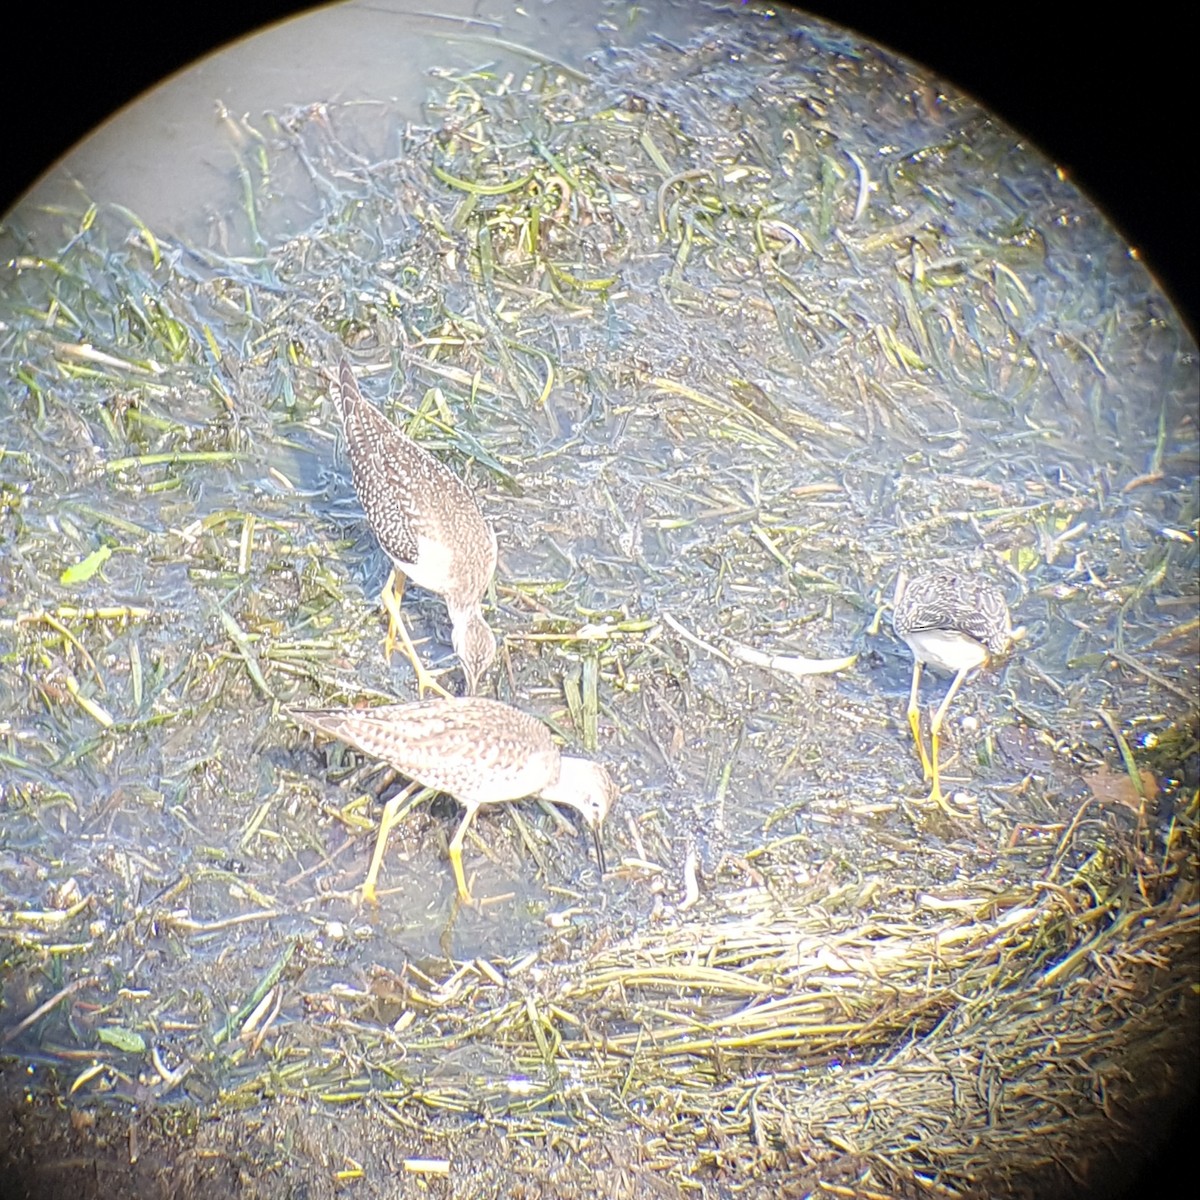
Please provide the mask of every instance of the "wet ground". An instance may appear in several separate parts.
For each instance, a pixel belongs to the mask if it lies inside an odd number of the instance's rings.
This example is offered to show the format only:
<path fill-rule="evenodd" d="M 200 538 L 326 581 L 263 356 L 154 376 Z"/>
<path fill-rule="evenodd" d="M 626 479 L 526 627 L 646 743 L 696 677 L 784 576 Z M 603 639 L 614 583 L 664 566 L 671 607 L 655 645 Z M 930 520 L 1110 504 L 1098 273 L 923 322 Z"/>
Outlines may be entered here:
<path fill-rule="evenodd" d="M 559 1112 L 587 1159 L 592 1116 L 627 1140 L 651 1093 L 590 1086 L 583 1100 L 536 1008 L 549 982 L 688 936 L 734 916 L 887 900 L 1042 889 L 1092 869 L 1112 884 L 1123 838 L 1168 861 L 1196 789 L 1197 460 L 1195 348 L 1148 277 L 1085 200 L 1001 125 L 907 66 L 831 30 L 741 14 L 677 42 L 648 40 L 582 63 L 436 72 L 419 125 L 384 103 L 322 105 L 227 125 L 246 200 L 187 245 L 107 207 L 8 221 L 3 311 L 9 404 L 0 412 L 5 673 L 0 688 L 5 1047 L 37 1102 L 68 1088 L 82 1101 L 162 1105 L 173 1115 L 305 1097 L 351 1108 L 361 1133 L 380 1112 L 455 1162 L 450 1182 L 408 1166 L 406 1180 L 471 1195 L 463 1162 L 492 1155 L 488 1116 L 504 1122 L 505 1144 Z M 418 807 L 392 835 L 377 911 L 357 900 L 386 781 L 292 727 L 280 706 L 413 696 L 411 672 L 381 657 L 383 558 L 360 517 L 326 390 L 325 371 L 345 347 L 372 399 L 471 479 L 498 534 L 501 560 L 488 612 L 503 649 L 485 691 L 543 716 L 570 745 L 607 763 L 622 789 L 604 837 L 612 870 L 599 880 L 580 828 L 531 802 L 482 815 L 464 853 L 479 906 L 458 906 L 445 854 L 456 807 L 446 799 Z M 1012 656 L 967 685 L 949 715 L 944 762 L 956 818 L 930 811 L 904 716 L 912 660 L 885 617 L 898 572 L 933 560 L 983 572 L 1002 587 L 1025 634 Z M 588 976 L 573 984 L 594 1056 L 640 1026 Z M 442 602 L 412 590 L 404 610 L 425 657 L 453 666 Z M 858 659 L 838 673 L 798 677 L 737 662 L 737 646 L 788 656 Z M 353 1173 L 298 1116 L 297 1162 Z M 390 1152 L 374 1142 L 363 1185 L 378 1189 Z M 514 1029 L 527 1018 L 542 1052 L 533 1064 Z M 236 1190 L 203 1167 L 204 1195 Z M 702 870 L 697 901 L 685 867 L 694 848 Z M 289 1175 L 256 1176 L 264 1196 Z M 947 682 L 926 677 L 927 709 Z M 238 1158 L 219 1137 L 222 1171 Z"/>

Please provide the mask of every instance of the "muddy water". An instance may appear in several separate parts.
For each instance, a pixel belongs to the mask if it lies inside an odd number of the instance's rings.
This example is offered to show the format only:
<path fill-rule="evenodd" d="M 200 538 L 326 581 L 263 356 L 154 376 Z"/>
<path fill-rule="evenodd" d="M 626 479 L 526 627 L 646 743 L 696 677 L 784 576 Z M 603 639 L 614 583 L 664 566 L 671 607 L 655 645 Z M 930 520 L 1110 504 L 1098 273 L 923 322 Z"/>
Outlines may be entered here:
<path fill-rule="evenodd" d="M 362 9 L 321 13 L 277 36 L 321 39 L 321 71 L 269 120 L 210 131 L 233 167 L 200 179 L 162 164 L 172 187 L 125 195 L 97 168 L 92 197 L 136 210 L 11 215 L 2 297 L 7 385 L 0 421 L 5 669 L 0 704 L 5 915 L 44 912 L 15 945 L 70 941 L 71 970 L 104 981 L 107 1025 L 142 1026 L 148 998 L 185 1059 L 285 961 L 306 960 L 283 1019 L 303 1021 L 305 1000 L 415 965 L 443 975 L 447 959 L 567 956 L 668 912 L 683 898 L 685 853 L 699 841 L 710 896 L 774 871 L 777 887 L 821 869 L 882 871 L 916 885 L 995 865 L 1017 826 L 1060 829 L 1091 796 L 1103 821 L 1132 819 L 1114 728 L 1137 753 L 1180 739 L 1196 695 L 1196 350 L 1151 281 L 1089 204 L 1006 129 L 918 72 L 815 26 L 662 8 L 659 40 L 626 23 L 617 50 L 589 61 L 583 23 L 567 25 L 550 63 L 500 44 L 548 45 L 515 16 L 511 28 L 399 29 Z M 370 396 L 469 476 L 495 525 L 502 552 L 491 613 L 504 653 L 485 690 L 548 718 L 569 742 L 609 763 L 623 788 L 606 840 L 616 871 L 598 881 L 582 831 L 531 804 L 483 816 L 465 854 L 481 907 L 460 911 L 444 856 L 455 806 L 423 805 L 394 833 L 378 912 L 357 905 L 382 783 L 288 725 L 278 705 L 412 696 L 411 673 L 379 655 L 384 562 L 357 509 L 321 374 L 347 345 Z M 942 559 L 988 573 L 1003 587 L 1026 634 L 1016 654 L 965 688 L 948 724 L 946 774 L 965 826 L 931 821 L 903 714 L 911 660 L 880 618 L 899 570 Z M 285 44 L 250 43 L 169 90 L 87 148 L 87 163 L 117 162 L 130 134 Z M 799 679 L 731 662 L 730 642 L 780 654 L 859 658 L 843 673 Z M 452 665 L 442 603 L 413 591 L 404 609 L 426 657 Z M 528 188 L 474 194 L 444 177 L 506 186 L 532 172 L 552 202 L 532 207 Z M 1164 824 L 1187 762 L 1167 757 L 1155 774 Z M 25 1013 L 35 970 L 12 973 L 5 999 Z M 594 683 L 599 709 L 594 747 L 576 705 Z M 55 1040 L 92 1036 L 64 1021 Z"/>

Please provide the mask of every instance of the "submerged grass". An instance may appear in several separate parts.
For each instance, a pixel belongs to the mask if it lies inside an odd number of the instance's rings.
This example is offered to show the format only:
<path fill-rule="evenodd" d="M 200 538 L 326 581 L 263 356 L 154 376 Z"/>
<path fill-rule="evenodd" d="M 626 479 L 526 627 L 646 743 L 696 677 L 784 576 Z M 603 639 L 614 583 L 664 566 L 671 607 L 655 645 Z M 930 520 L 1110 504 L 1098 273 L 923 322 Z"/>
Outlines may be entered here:
<path fill-rule="evenodd" d="M 89 207 L 51 254 L 23 244 L 6 267 L 3 322 L 10 405 L 0 416 L 0 613 L 4 1019 L 7 1053 L 53 1063 L 58 1089 L 86 1100 L 188 1100 L 224 1113 L 312 1099 L 409 1131 L 439 1173 L 499 1133 L 506 1169 L 536 1183 L 552 1146 L 594 1169 L 614 1135 L 679 1192 L 723 1185 L 830 1195 L 1030 1195 L 1086 1186 L 1125 1115 L 1187 1085 L 1182 1032 L 1196 1013 L 1196 434 L 1185 340 L 1099 219 L 1012 136 L 948 94 L 925 119 L 908 109 L 912 80 L 891 60 L 816 41 L 798 94 L 774 68 L 797 44 L 754 25 L 735 64 L 716 42 L 614 58 L 584 78 L 538 68 L 516 88 L 484 73 L 440 80 L 426 128 L 388 129 L 389 156 L 372 155 L 355 105 L 293 112 L 248 129 L 239 248 L 174 244 L 125 212 Z M 608 834 L 621 854 L 603 887 L 570 879 L 576 840 L 514 809 L 467 848 L 489 883 L 480 913 L 451 913 L 429 881 L 443 856 L 444 823 L 414 813 L 395 833 L 383 910 L 370 920 L 353 905 L 377 786 L 343 750 L 317 756 L 277 717 L 280 704 L 390 698 L 410 685 L 378 661 L 377 567 L 339 456 L 322 373 L 346 346 L 376 399 L 397 391 L 392 416 L 480 481 L 502 545 L 493 616 L 504 641 L 495 688 L 614 766 L 624 790 Z M 880 630 L 897 568 L 934 558 L 984 568 L 1004 582 L 1030 635 L 1002 675 L 968 689 L 952 739 L 959 824 L 923 812 L 902 716 L 908 660 Z M 311 223 L 296 235 L 271 234 L 283 198 L 308 180 Z M 761 664 L 841 660 L 838 676 L 781 675 Z M 440 618 L 405 600 L 429 653 Z M 575 1174 L 575 1194 L 615 1194 L 609 1176 Z M 369 1141 L 355 1148 L 381 1173 L 387 1158 Z"/>

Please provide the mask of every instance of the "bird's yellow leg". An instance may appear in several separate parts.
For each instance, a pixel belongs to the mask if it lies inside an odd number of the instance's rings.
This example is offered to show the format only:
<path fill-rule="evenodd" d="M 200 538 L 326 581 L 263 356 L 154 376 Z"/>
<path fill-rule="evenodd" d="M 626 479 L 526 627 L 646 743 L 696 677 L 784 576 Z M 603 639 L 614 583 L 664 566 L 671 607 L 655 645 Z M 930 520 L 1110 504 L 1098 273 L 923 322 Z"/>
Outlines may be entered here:
<path fill-rule="evenodd" d="M 933 775 L 933 769 L 927 756 L 921 739 L 920 728 L 920 712 L 918 704 L 918 694 L 922 665 L 918 659 L 914 664 L 907 714 L 909 724 L 922 767 L 923 777 L 927 782 Z"/>
<path fill-rule="evenodd" d="M 465 836 L 476 811 L 475 806 L 468 806 L 465 814 L 449 846 L 449 853 L 459 895 L 464 902 L 470 903 L 472 899 L 466 880 L 462 864 L 462 847 Z"/>
<path fill-rule="evenodd" d="M 362 901 L 371 904 L 378 904 L 376 888 L 377 881 L 386 848 L 387 839 L 391 828 L 398 818 L 398 811 L 402 802 L 410 798 L 418 790 L 420 785 L 413 784 L 386 803 L 381 817 L 374 850 L 367 875 L 362 886 Z"/>
<path fill-rule="evenodd" d="M 403 622 L 399 606 L 403 591 L 405 577 L 393 569 L 381 594 L 381 601 L 388 614 L 389 622 L 384 648 L 385 660 L 389 662 L 398 639 L 402 644 L 405 654 L 413 668 L 416 678 L 419 696 L 423 697 L 427 690 L 447 698 L 452 695 L 438 683 L 433 673 L 429 672 L 420 659 Z M 399 591 L 395 586 L 399 580 Z"/>
<path fill-rule="evenodd" d="M 939 739 L 940 731 L 935 725 L 931 730 L 931 738 L 930 749 L 931 759 L 930 763 L 932 784 L 929 798 L 929 802 L 935 804 L 947 812 L 952 811 L 942 794 L 940 782 L 939 753 Z"/>
<path fill-rule="evenodd" d="M 395 647 L 397 630 L 402 631 L 405 642 L 411 648 L 400 616 L 400 606 L 406 581 L 404 576 L 396 571 L 393 567 L 381 593 L 380 599 L 389 617 L 388 627 L 384 647 L 385 661 L 390 662 L 391 655 Z"/>
<path fill-rule="evenodd" d="M 956 675 L 946 695 L 933 717 L 931 724 L 931 739 L 930 746 L 932 786 L 929 801 L 939 806 L 945 812 L 952 815 L 958 815 L 943 796 L 941 789 L 939 760 L 940 748 L 940 733 L 943 722 L 951 702 L 969 671 L 963 670 Z"/>

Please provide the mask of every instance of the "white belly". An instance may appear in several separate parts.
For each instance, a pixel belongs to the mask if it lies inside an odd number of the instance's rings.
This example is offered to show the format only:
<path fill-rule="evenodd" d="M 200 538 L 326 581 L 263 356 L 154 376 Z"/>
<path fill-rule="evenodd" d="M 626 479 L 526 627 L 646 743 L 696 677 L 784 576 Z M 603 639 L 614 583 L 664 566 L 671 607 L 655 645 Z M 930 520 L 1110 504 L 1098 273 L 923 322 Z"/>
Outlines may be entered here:
<path fill-rule="evenodd" d="M 988 656 L 987 648 L 968 635 L 956 631 L 934 630 L 913 631 L 904 638 L 918 661 L 953 674 L 978 667 L 986 663 Z"/>

